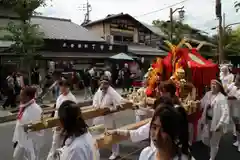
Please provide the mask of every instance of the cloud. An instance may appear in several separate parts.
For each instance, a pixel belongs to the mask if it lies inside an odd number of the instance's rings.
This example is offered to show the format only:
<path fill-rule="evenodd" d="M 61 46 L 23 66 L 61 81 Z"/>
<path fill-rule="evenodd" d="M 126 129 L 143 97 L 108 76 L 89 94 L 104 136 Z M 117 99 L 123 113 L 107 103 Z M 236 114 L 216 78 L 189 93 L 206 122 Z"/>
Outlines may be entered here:
<path fill-rule="evenodd" d="M 180 2 L 182 0 L 147 0 L 149 1 L 143 0 L 89 0 L 90 5 L 91 3 L 92 9 L 90 16 L 91 20 L 95 20 L 100 19 L 105 17 L 109 14 L 115 14 L 123 12 L 124 13 L 128 13 L 135 17 L 139 20 L 149 23 L 156 19 L 165 20 L 169 19 L 169 9 L 165 9 L 161 11 L 150 14 L 143 16 L 139 16 L 159 9 L 164 8 L 170 5 Z M 201 29 L 205 31 L 210 32 L 212 27 L 217 26 L 218 23 L 216 19 L 215 12 L 215 0 L 187 0 L 187 1 L 179 5 L 174 6 L 173 8 L 184 6 L 185 14 L 185 22 L 194 27 Z M 74 22 L 80 24 L 84 21 L 84 12 L 81 10 L 86 2 L 86 0 L 53 0 L 47 7 L 43 8 L 39 8 L 39 11 L 43 13 L 43 15 L 56 17 L 60 17 L 70 19 Z M 223 10 L 226 14 L 226 24 L 237 22 L 239 15 L 235 12 L 234 5 L 235 0 L 222 0 Z M 177 16 L 176 12 L 173 16 Z"/>

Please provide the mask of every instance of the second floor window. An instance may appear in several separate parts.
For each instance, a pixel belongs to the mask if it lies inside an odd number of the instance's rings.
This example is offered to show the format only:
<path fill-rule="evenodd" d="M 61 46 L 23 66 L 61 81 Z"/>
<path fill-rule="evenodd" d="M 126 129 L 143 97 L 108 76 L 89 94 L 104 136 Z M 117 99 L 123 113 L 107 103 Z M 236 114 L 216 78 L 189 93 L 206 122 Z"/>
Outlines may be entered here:
<path fill-rule="evenodd" d="M 133 42 L 133 36 L 123 36 L 115 35 L 114 37 L 114 41 L 117 42 Z"/>

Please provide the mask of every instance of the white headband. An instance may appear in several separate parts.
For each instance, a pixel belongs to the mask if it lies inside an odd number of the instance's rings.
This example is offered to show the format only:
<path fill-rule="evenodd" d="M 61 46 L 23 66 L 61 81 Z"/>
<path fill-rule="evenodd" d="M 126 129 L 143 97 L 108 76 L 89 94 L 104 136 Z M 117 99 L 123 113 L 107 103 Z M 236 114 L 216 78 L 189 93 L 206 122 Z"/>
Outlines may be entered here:
<path fill-rule="evenodd" d="M 221 86 L 222 86 L 222 84 L 219 80 L 215 79 L 211 80 L 214 82 L 215 82 Z"/>

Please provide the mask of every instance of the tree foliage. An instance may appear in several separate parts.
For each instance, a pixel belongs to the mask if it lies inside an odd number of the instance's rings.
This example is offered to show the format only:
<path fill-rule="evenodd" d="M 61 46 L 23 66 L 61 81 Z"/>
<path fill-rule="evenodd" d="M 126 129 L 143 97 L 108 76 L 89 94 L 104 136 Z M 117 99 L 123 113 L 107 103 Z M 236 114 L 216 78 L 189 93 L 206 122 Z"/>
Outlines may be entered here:
<path fill-rule="evenodd" d="M 30 19 L 32 15 L 36 14 L 35 10 L 39 7 L 47 5 L 46 4 L 46 0 L 0 0 L 0 4 L 5 8 L 9 8 L 13 10 L 13 11 L 19 15 L 19 17 L 22 21 L 26 21 Z"/>
<path fill-rule="evenodd" d="M 21 67 L 27 68 L 29 73 L 29 82 L 31 85 L 31 68 L 33 63 L 32 62 L 33 59 L 36 54 L 36 50 L 43 45 L 43 33 L 39 32 L 38 27 L 39 26 L 35 24 L 31 24 L 31 20 L 32 16 L 36 13 L 35 11 L 38 7 L 45 6 L 46 4 L 46 0 L 0 0 L 0 5 L 5 9 L 10 10 L 16 13 L 18 18 L 18 20 L 10 21 L 4 29 L 8 34 L 4 36 L 3 40 L 11 41 L 14 43 L 11 45 L 11 49 L 17 54 L 23 55 L 21 57 Z M 26 65 L 24 66 L 25 63 L 27 66 Z"/>
<path fill-rule="evenodd" d="M 17 53 L 17 54 L 21 54 L 30 56 L 35 54 L 37 49 L 43 46 L 43 33 L 38 31 L 38 25 L 34 24 L 30 24 L 29 22 L 23 23 L 24 22 L 19 22 L 22 23 L 17 25 L 13 22 L 11 22 L 7 25 L 6 29 L 9 33 L 9 34 L 4 36 L 4 39 L 9 41 L 16 42 L 11 46 L 13 50 L 13 51 Z"/>
<path fill-rule="evenodd" d="M 226 44 L 226 48 L 230 48 L 240 51 L 240 27 L 239 27 L 236 29 L 231 31 L 230 36 L 229 34 L 229 39 L 227 43 L 224 44 Z"/>
<path fill-rule="evenodd" d="M 185 24 L 180 21 L 173 21 L 173 43 L 179 43 L 181 39 L 185 37 L 192 38 L 199 40 L 207 41 L 208 39 L 208 37 L 202 34 L 201 31 L 192 27 L 187 24 Z M 170 21 L 167 21 L 155 20 L 151 23 L 155 26 L 159 27 L 164 33 L 170 37 L 171 31 L 171 26 Z"/>
<path fill-rule="evenodd" d="M 38 29 L 38 25 L 34 24 L 31 24 L 31 17 L 35 14 L 35 10 L 39 7 L 46 5 L 46 0 L 0 0 L 0 4 L 2 4 L 4 8 L 6 8 L 11 10 L 17 14 L 19 20 L 9 22 L 6 28 L 3 28 L 10 34 L 5 35 L 4 38 L 6 40 L 16 42 L 11 46 L 15 53 L 31 56 L 30 55 L 30 54 L 34 54 L 37 48 L 41 47 L 43 44 L 43 33 L 40 33 Z"/>
<path fill-rule="evenodd" d="M 236 1 L 234 4 L 234 8 L 236 9 L 236 12 L 238 12 L 240 8 L 240 1 Z"/>
<path fill-rule="evenodd" d="M 240 27 L 236 29 L 234 29 L 234 30 L 230 28 L 224 31 L 223 37 L 223 41 L 224 49 L 226 54 L 235 54 L 239 55 L 240 49 Z M 218 44 L 218 35 L 213 35 L 212 38 L 213 39 L 213 43 Z"/>

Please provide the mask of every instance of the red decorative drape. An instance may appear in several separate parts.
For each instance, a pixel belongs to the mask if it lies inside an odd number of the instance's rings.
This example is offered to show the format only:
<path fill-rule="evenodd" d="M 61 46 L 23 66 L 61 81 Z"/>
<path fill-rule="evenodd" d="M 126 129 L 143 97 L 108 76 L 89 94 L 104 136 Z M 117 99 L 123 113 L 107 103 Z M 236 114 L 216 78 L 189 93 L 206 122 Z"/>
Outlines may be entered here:
<path fill-rule="evenodd" d="M 181 61 L 183 68 L 184 68 L 189 65 L 191 66 L 189 66 L 191 73 L 191 78 L 192 82 L 197 89 L 198 91 L 199 98 L 202 96 L 203 90 L 206 85 L 210 85 L 211 80 L 216 78 L 217 72 L 218 72 L 218 68 L 217 64 L 212 63 L 212 62 L 207 60 L 200 55 L 195 48 L 191 50 L 190 50 L 187 48 L 181 48 L 180 51 L 181 51 L 179 55 L 182 57 L 180 58 L 184 61 Z M 172 55 L 170 52 L 163 60 L 164 68 L 166 75 L 165 74 L 167 80 L 168 79 L 172 76 L 173 65 L 172 67 Z"/>

